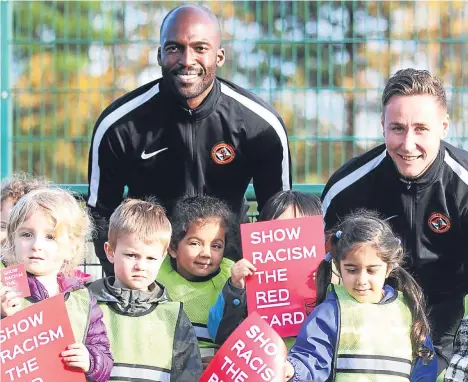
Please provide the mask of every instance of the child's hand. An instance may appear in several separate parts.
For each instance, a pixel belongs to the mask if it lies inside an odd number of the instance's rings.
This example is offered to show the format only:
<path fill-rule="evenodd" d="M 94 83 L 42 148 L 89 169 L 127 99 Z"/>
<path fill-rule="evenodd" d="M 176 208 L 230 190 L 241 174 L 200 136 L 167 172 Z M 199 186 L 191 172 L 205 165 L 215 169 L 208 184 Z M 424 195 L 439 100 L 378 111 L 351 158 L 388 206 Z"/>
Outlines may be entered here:
<path fill-rule="evenodd" d="M 90 365 L 90 358 L 89 353 L 85 345 L 81 343 L 75 343 L 67 347 L 67 350 L 62 352 L 61 355 L 65 364 L 70 367 L 78 368 L 85 372 L 89 371 Z"/>
<path fill-rule="evenodd" d="M 286 361 L 285 364 L 285 372 L 284 377 L 285 375 L 285 381 L 289 381 L 294 375 L 295 371 L 294 372 L 294 368 L 292 365 L 289 361 Z"/>
<path fill-rule="evenodd" d="M 5 317 L 14 315 L 16 313 L 20 310 L 20 301 L 19 297 L 16 297 L 16 293 L 10 288 L 6 286 L 3 286 L 0 282 L 0 309 L 1 315 Z"/>
<path fill-rule="evenodd" d="M 256 269 L 251 262 L 245 259 L 241 259 L 232 266 L 231 273 L 231 283 L 238 288 L 243 289 L 245 288 L 245 277 L 253 274 L 256 270 Z"/>

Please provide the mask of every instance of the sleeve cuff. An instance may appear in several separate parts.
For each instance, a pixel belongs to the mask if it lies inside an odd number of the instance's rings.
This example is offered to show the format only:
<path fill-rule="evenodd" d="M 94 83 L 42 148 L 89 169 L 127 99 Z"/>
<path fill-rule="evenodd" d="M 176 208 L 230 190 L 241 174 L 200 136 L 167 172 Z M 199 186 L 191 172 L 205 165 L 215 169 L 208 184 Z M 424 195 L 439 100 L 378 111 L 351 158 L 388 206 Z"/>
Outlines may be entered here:
<path fill-rule="evenodd" d="M 227 284 L 230 292 L 237 297 L 243 297 L 245 294 L 245 289 L 236 287 L 232 283 L 231 278 L 229 278 Z"/>

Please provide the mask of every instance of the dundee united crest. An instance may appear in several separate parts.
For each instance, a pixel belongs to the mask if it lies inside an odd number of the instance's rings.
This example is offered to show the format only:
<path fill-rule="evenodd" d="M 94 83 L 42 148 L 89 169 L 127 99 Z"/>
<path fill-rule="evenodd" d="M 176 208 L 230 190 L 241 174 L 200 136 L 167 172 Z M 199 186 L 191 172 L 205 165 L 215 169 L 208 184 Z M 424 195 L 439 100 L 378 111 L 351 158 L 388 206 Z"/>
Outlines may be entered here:
<path fill-rule="evenodd" d="M 450 219 L 445 215 L 440 213 L 432 213 L 429 218 L 428 220 L 428 224 L 432 231 L 436 232 L 437 233 L 444 233 L 448 231 L 450 229 L 451 225 Z"/>
<path fill-rule="evenodd" d="M 224 165 L 230 163 L 234 160 L 235 156 L 235 152 L 234 148 L 230 145 L 226 143 L 222 142 L 217 144 L 212 148 L 211 153 L 212 158 L 215 163 Z"/>

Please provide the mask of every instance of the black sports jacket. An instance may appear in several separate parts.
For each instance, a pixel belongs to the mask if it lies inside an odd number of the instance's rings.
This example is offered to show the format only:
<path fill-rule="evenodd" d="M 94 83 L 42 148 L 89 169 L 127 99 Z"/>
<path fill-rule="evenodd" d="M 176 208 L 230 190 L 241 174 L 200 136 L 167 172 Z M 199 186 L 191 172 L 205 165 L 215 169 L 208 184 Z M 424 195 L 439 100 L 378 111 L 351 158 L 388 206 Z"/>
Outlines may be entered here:
<path fill-rule="evenodd" d="M 94 216 L 108 218 L 121 201 L 124 187 L 128 186 L 128 196 L 139 198 L 147 196 L 156 196 L 170 212 L 176 199 L 184 195 L 206 194 L 218 197 L 228 203 L 235 213 L 240 213 L 246 189 L 252 179 L 260 211 L 269 197 L 276 192 L 291 188 L 290 159 L 286 130 L 280 117 L 274 109 L 255 95 L 227 81 L 216 78 L 211 93 L 197 109 L 189 110 L 183 107 L 164 86 L 162 79 L 155 80 L 125 95 L 114 102 L 104 111 L 96 123 L 93 134 L 89 158 L 89 204 Z"/>
<path fill-rule="evenodd" d="M 407 254 L 406 265 L 417 278 L 430 300 L 438 301 L 458 292 L 467 293 L 468 278 L 463 265 L 468 261 L 468 153 L 442 141 L 439 153 L 434 163 L 424 175 L 417 180 L 409 180 L 399 175 L 392 160 L 386 152 L 385 145 L 381 145 L 366 153 L 349 161 L 336 171 L 326 185 L 322 197 L 326 228 L 329 229 L 348 213 L 359 208 L 375 210 L 387 218 L 398 236 L 402 239 Z"/>
<path fill-rule="evenodd" d="M 463 315 L 463 297 L 467 293 L 468 279 L 467 265 L 468 255 L 468 153 L 442 141 L 439 153 L 435 161 L 423 176 L 415 180 L 406 179 L 399 174 L 391 158 L 386 152 L 385 145 L 381 145 L 349 161 L 336 171 L 327 183 L 322 196 L 324 216 L 327 230 L 331 228 L 349 212 L 361 208 L 375 210 L 387 218 L 398 236 L 402 239 L 406 253 L 404 265 L 413 275 L 422 287 L 430 309 L 434 343 L 439 354 L 443 354 L 446 361 L 450 360 L 453 337 Z"/>

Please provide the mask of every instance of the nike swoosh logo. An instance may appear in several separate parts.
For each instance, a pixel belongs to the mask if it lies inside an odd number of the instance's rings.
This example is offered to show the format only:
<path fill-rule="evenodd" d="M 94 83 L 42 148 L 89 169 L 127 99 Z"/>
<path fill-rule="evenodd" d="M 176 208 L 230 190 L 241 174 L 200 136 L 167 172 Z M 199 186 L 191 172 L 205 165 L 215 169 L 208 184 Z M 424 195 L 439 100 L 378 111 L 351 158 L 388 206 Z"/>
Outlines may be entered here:
<path fill-rule="evenodd" d="M 161 149 L 151 153 L 145 153 L 145 151 L 141 154 L 141 158 L 145 160 L 146 159 L 150 158 L 158 154 L 159 153 L 164 151 L 168 149 L 168 147 Z"/>

